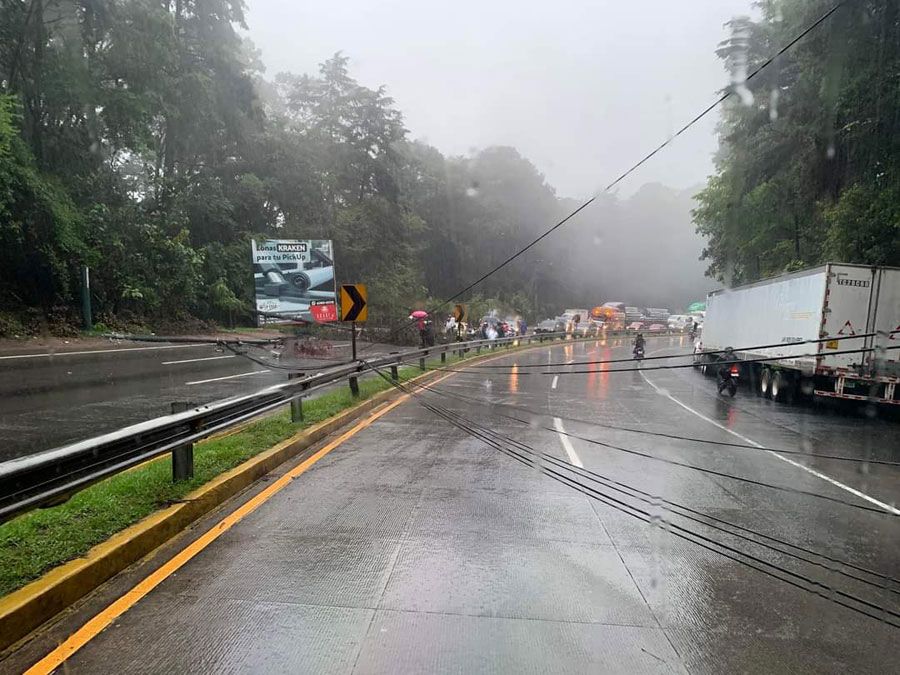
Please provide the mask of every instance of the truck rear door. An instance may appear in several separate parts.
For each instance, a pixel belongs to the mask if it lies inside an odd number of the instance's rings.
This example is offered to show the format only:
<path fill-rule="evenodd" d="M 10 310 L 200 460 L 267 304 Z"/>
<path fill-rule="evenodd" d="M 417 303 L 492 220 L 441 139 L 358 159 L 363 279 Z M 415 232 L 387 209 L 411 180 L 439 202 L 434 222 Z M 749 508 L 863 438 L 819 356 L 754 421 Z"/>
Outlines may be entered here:
<path fill-rule="evenodd" d="M 869 318 L 873 331 L 878 334 L 871 339 L 872 346 L 879 348 L 900 346 L 900 327 L 900 268 L 880 268 L 876 276 L 875 296 L 873 301 L 874 317 Z M 887 349 L 870 354 L 870 365 L 874 374 L 893 377 L 900 376 L 900 349 Z"/>
<path fill-rule="evenodd" d="M 822 330 L 822 338 L 839 338 L 819 344 L 819 368 L 855 371 L 864 367 L 869 361 L 865 352 L 844 354 L 838 352 L 861 350 L 871 345 L 872 340 L 860 336 L 875 330 L 871 323 L 875 315 L 875 301 L 879 278 L 878 268 L 847 265 L 829 265 L 828 270 Z"/>

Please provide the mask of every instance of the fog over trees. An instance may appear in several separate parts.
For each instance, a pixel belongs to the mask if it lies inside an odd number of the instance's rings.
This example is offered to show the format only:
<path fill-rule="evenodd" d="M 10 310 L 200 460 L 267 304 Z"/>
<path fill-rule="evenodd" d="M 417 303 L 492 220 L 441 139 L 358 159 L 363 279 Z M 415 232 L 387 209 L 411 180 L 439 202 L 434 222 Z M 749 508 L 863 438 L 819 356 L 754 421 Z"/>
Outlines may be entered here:
<path fill-rule="evenodd" d="M 266 74 L 259 53 L 242 32 L 246 8 L 242 0 L 13 0 L 0 5 L 0 333 L 7 335 L 78 323 L 80 267 L 91 267 L 95 315 L 109 326 L 155 326 L 161 319 L 252 320 L 251 237 L 334 239 L 338 280 L 369 283 L 373 320 L 387 322 L 453 293 L 498 264 L 571 211 L 579 202 L 559 196 L 532 162 L 511 146 L 490 146 L 450 157 L 411 135 L 387 84 L 359 82 L 349 74 L 353 49 L 324 58 L 318 72 Z M 538 320 L 575 304 L 586 307 L 609 300 L 679 309 L 717 284 L 711 279 L 745 280 L 833 257 L 851 262 L 897 263 L 900 190 L 897 179 L 900 41 L 896 3 L 871 0 L 847 12 L 838 28 L 848 34 L 847 48 L 831 59 L 824 33 L 805 42 L 770 75 L 753 83 L 754 106 L 731 101 L 722 118 L 722 148 L 709 184 L 685 191 L 648 183 L 629 196 L 603 195 L 577 218 L 475 289 L 476 297 Z M 757 64 L 826 4 L 818 0 L 770 0 L 758 22 L 738 21 L 719 54 L 730 68 L 738 50 Z M 780 91 L 777 117 L 771 93 Z"/>

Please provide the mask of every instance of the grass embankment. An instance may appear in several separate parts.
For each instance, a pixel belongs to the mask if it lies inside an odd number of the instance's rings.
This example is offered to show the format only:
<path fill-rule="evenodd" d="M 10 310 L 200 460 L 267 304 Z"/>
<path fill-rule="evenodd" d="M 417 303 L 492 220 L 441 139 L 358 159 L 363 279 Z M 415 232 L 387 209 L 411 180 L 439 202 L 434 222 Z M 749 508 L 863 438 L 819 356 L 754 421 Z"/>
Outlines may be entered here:
<path fill-rule="evenodd" d="M 329 418 L 359 402 L 389 388 L 391 384 L 376 375 L 359 380 L 360 397 L 354 398 L 346 385 L 303 403 L 304 422 L 292 424 L 288 409 L 250 424 L 237 433 L 198 443 L 194 451 L 194 479 L 173 484 L 170 454 L 100 482 L 78 493 L 62 505 L 47 509 L 32 511 L 0 526 L 0 597 L 18 589 L 56 566 L 84 555 L 89 549 L 161 508 L 179 500 L 198 487 L 305 428 Z M 400 380 L 407 380 L 423 372 L 414 366 L 400 367 Z M 461 360 L 448 354 L 447 363 Z M 426 365 L 432 366 L 441 364 L 436 360 Z"/>

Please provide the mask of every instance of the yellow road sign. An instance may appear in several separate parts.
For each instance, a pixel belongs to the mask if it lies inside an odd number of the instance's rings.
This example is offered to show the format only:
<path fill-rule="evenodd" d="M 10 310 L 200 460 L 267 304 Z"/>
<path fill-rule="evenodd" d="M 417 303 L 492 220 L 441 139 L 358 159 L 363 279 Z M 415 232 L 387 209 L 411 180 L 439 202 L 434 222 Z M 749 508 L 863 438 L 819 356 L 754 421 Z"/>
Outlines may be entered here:
<path fill-rule="evenodd" d="M 340 289 L 341 321 L 348 321 L 365 322 L 367 319 L 367 288 L 365 284 L 343 284 Z"/>
<path fill-rule="evenodd" d="M 468 322 L 468 307 L 464 304 L 456 304 L 453 311 L 453 315 L 458 322 Z"/>

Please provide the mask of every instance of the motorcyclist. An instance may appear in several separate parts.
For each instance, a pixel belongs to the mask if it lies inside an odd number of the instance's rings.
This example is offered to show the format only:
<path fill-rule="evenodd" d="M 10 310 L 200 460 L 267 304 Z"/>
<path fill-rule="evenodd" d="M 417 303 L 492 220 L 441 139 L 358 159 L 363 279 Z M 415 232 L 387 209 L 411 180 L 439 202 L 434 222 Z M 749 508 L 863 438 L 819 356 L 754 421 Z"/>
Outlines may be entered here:
<path fill-rule="evenodd" d="M 636 336 L 634 342 L 634 353 L 637 353 L 639 351 L 643 352 L 645 345 L 645 340 L 642 333 L 638 332 Z"/>
<path fill-rule="evenodd" d="M 731 367 L 734 361 L 733 350 L 731 347 L 726 347 L 723 354 L 722 363 L 717 371 L 718 389 L 720 394 L 731 377 Z"/>

